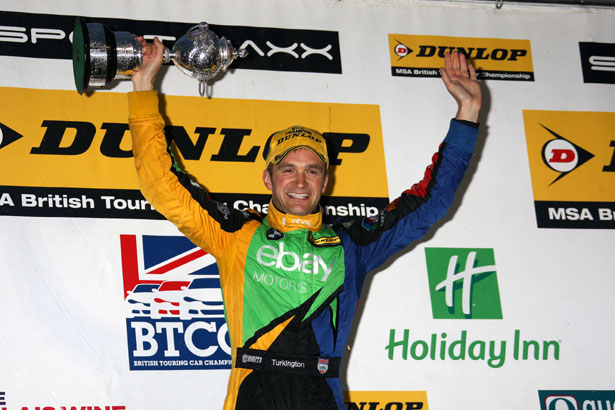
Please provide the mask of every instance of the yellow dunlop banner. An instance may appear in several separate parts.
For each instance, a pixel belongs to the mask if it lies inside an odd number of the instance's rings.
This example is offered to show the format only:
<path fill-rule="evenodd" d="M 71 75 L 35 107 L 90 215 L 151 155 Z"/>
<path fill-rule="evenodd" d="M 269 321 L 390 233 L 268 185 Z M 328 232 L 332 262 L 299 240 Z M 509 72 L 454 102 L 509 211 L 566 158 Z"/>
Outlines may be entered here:
<path fill-rule="evenodd" d="M 268 138 L 273 132 L 295 124 L 305 125 L 322 132 L 331 144 L 330 173 L 334 182 L 326 194 L 330 198 L 359 198 L 337 214 L 352 213 L 362 217 L 376 212 L 371 207 L 386 206 L 388 194 L 379 107 L 371 105 L 220 99 L 193 97 L 165 96 L 161 100 L 161 109 L 167 121 L 166 134 L 176 142 L 178 158 L 185 170 L 195 177 L 208 191 L 222 195 L 222 201 L 233 200 L 246 195 L 241 207 L 267 203 L 269 194 L 261 179 L 264 167 L 263 148 Z M 31 214 L 43 216 L 65 216 L 61 208 L 69 209 L 71 200 L 74 206 L 69 216 L 90 216 L 82 208 L 93 209 L 90 199 L 106 208 L 118 210 L 131 208 L 128 198 L 139 198 L 127 120 L 127 96 L 122 93 L 98 92 L 81 96 L 71 91 L 0 88 L 0 97 L 5 103 L 0 121 L 0 199 L 0 214 Z M 114 217 L 152 217 L 145 215 L 120 213 Z M 142 205 L 134 203 L 133 211 L 148 211 Z M 116 196 L 124 199 L 114 205 Z"/>
<path fill-rule="evenodd" d="M 428 410 L 427 393 L 424 391 L 345 391 L 345 399 L 348 410 L 411 410 L 415 409 Z"/>
<path fill-rule="evenodd" d="M 550 228 L 615 228 L 615 113 L 601 112 L 576 112 L 523 110 L 528 153 L 538 226 Z"/>
<path fill-rule="evenodd" d="M 464 53 L 476 67 L 479 78 L 501 80 L 533 81 L 534 77 L 530 41 L 524 40 L 485 38 L 476 38 L 389 34 L 389 49 L 393 76 L 424 77 L 439 77 L 439 68 L 444 66 L 444 53 L 456 50 Z"/>

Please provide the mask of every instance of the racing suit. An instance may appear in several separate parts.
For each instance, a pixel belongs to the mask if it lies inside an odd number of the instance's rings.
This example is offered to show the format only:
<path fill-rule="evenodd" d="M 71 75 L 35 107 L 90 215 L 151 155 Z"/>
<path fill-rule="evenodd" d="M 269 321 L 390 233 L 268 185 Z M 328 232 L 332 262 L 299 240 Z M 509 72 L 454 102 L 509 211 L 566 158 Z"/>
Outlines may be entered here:
<path fill-rule="evenodd" d="M 477 128 L 452 119 L 448 134 L 425 172 L 424 179 L 404 192 L 376 217 L 355 221 L 341 221 L 330 226 L 322 223 L 322 210 L 306 216 L 287 215 L 277 210 L 271 203 L 266 217 L 254 211 L 239 211 L 215 201 L 180 169 L 174 161 L 163 132 L 164 122 L 158 111 L 158 99 L 155 91 L 129 93 L 129 121 L 140 189 L 148 201 L 194 243 L 215 257 L 218 264 L 232 351 L 232 366 L 224 409 L 329 410 L 346 409 L 339 374 L 340 359 L 346 348 L 352 320 L 366 275 L 393 254 L 424 235 L 432 224 L 446 213 L 470 159 L 477 132 Z"/>

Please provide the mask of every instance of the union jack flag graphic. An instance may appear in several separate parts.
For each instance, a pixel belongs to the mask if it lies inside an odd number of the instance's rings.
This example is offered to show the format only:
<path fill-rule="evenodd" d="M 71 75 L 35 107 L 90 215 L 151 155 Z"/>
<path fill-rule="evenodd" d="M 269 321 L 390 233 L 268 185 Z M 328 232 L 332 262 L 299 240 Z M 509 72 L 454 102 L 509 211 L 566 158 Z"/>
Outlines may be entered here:
<path fill-rule="evenodd" d="M 156 319 L 163 317 L 180 317 L 184 319 L 199 317 L 223 317 L 223 307 L 219 281 L 219 271 L 214 258 L 183 236 L 120 235 L 124 288 L 124 297 L 128 304 L 128 317 L 147 316 Z"/>

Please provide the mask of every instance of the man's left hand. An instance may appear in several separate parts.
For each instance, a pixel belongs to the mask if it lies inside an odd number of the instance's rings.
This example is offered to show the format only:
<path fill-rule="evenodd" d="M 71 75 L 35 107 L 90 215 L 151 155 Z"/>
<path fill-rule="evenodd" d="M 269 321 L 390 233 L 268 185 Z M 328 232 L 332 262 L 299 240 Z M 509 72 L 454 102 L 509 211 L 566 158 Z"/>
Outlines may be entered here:
<path fill-rule="evenodd" d="M 458 105 L 458 110 L 455 118 L 459 120 L 464 120 L 474 122 L 478 122 L 478 116 L 482 102 L 482 94 L 480 86 L 477 80 L 475 69 L 472 64 L 467 64 L 465 55 L 456 51 L 451 52 L 453 53 L 445 52 L 445 67 L 440 68 L 442 79 L 447 89 L 456 101 Z"/>

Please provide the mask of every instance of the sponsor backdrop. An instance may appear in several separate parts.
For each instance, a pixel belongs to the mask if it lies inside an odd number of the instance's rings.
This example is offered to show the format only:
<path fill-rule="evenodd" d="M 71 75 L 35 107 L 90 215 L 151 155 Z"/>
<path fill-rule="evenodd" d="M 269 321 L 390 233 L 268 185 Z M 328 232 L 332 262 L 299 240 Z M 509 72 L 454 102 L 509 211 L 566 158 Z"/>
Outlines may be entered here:
<path fill-rule="evenodd" d="M 472 165 L 449 214 L 425 238 L 410 246 L 367 280 L 343 370 L 349 410 L 454 409 L 615 409 L 615 331 L 611 322 L 615 308 L 615 11 L 592 8 L 528 6 L 460 2 L 266 1 L 153 1 L 59 2 L 2 0 L 0 15 L 0 302 L 0 410 L 114 409 L 119 410 L 216 409 L 223 404 L 231 357 L 215 259 L 186 240 L 143 199 L 137 188 L 127 118 L 128 81 L 116 81 L 104 89 L 79 95 L 75 90 L 71 59 L 72 28 L 76 15 L 149 38 L 160 36 L 168 46 L 201 20 L 250 54 L 199 96 L 197 82 L 168 64 L 161 73 L 162 108 L 178 161 L 218 199 L 240 210 L 250 207 L 266 213 L 269 196 L 261 181 L 264 144 L 273 131 L 299 123 L 325 132 L 331 145 L 331 182 L 323 204 L 328 221 L 340 216 L 368 218 L 420 178 L 457 108 L 438 78 L 445 51 L 461 50 L 475 63 L 484 92 L 481 133 Z"/>

